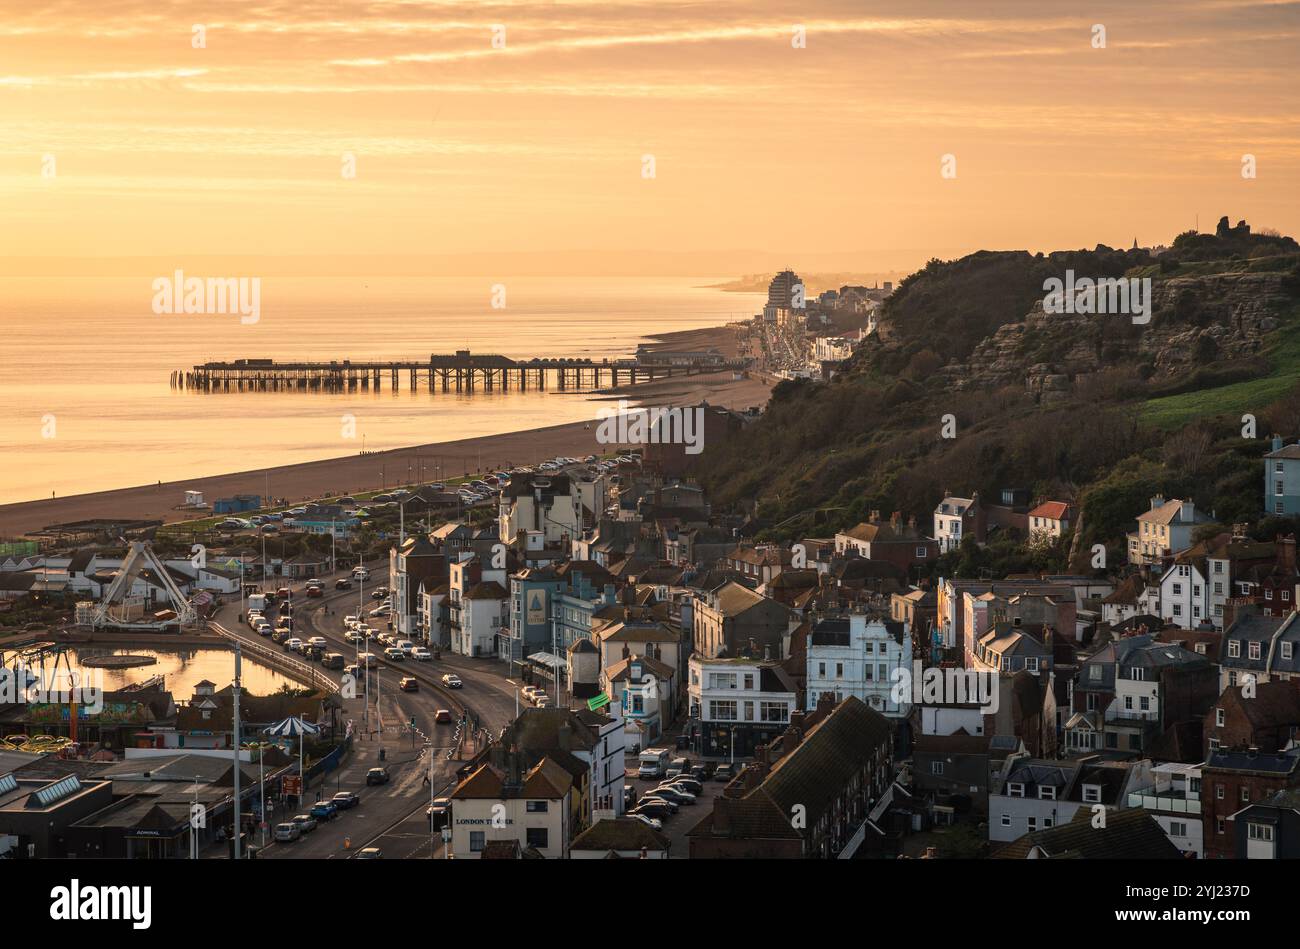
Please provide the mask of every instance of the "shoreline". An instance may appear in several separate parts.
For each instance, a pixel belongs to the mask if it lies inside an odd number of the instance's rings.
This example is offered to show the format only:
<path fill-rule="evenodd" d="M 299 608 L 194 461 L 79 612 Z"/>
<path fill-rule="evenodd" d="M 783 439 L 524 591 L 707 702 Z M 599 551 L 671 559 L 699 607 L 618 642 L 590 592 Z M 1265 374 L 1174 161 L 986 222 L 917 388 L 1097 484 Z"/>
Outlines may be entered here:
<path fill-rule="evenodd" d="M 53 525 L 103 519 L 180 521 L 214 516 L 212 511 L 178 510 L 186 490 L 202 491 L 206 503 L 238 494 L 267 494 L 284 499 L 292 503 L 361 491 L 399 487 L 405 483 L 408 463 L 413 477 L 423 463 L 423 483 L 541 461 L 557 455 L 582 456 L 602 453 L 610 448 L 596 442 L 597 418 L 593 407 L 592 420 L 316 460 L 52 498 L 0 504 L 0 537 L 18 538 Z M 635 396 L 640 405 L 648 398 L 665 405 L 703 401 L 738 409 L 765 404 L 770 385 L 758 379 L 733 380 L 729 372 L 676 377 L 582 393 L 596 407 L 612 398 Z M 678 331 L 647 337 L 647 349 L 716 347 L 730 357 L 736 350 L 735 332 L 726 326 Z"/>

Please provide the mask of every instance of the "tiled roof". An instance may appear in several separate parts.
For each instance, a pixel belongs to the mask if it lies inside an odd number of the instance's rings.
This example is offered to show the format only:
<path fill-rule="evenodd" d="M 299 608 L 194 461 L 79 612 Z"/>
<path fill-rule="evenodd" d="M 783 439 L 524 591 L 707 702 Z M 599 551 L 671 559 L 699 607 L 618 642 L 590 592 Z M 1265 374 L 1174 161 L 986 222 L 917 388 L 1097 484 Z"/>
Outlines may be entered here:
<path fill-rule="evenodd" d="M 576 837 L 571 843 L 570 850 L 625 851 L 646 849 L 652 851 L 669 849 L 669 838 L 640 820 L 623 816 L 622 818 L 602 819 Z"/>
<path fill-rule="evenodd" d="M 1155 819 L 1142 809 L 1107 811 L 1105 827 L 1093 827 L 1091 808 L 1080 808 L 1072 821 L 1049 829 L 1027 834 L 992 855 L 996 859 L 1025 859 L 1038 847 L 1048 858 L 1123 859 L 1182 859 L 1182 854 L 1166 835 Z"/>
<path fill-rule="evenodd" d="M 1060 520 L 1066 519 L 1070 507 L 1067 502 L 1047 501 L 1030 510 L 1027 516 Z"/>

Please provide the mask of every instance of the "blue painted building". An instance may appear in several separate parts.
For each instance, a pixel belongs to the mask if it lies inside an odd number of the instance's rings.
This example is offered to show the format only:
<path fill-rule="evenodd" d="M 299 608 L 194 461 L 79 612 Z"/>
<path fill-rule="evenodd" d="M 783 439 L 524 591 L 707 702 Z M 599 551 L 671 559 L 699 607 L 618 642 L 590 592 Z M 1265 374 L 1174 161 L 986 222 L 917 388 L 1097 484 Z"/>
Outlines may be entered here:
<path fill-rule="evenodd" d="M 1265 455 L 1264 511 L 1268 514 L 1286 516 L 1300 514 L 1300 442 L 1286 446 L 1280 436 L 1273 436 L 1272 450 Z"/>

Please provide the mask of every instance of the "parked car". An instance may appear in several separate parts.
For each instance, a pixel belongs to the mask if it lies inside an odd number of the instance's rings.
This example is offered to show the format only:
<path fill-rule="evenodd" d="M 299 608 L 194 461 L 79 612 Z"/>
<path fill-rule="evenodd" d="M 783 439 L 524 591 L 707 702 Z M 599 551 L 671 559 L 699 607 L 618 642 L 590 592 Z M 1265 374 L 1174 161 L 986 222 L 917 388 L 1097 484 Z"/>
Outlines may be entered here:
<path fill-rule="evenodd" d="M 274 831 L 274 840 L 277 842 L 291 842 L 299 840 L 302 835 L 302 829 L 298 824 L 291 822 L 284 822 L 276 825 Z"/>
<path fill-rule="evenodd" d="M 688 759 L 684 757 L 679 757 L 672 760 L 665 771 L 666 778 L 675 778 L 688 771 L 690 767 L 690 763 Z"/>
<path fill-rule="evenodd" d="M 662 799 L 648 798 L 643 798 L 636 806 L 628 812 L 632 817 L 641 814 L 660 820 L 666 819 L 675 813 L 675 805 Z"/>
<path fill-rule="evenodd" d="M 698 798 L 703 792 L 704 786 L 702 782 L 692 777 L 686 775 L 682 775 L 666 783 L 670 786 L 675 787 L 679 787 L 697 797 Z"/>
<path fill-rule="evenodd" d="M 389 780 L 389 775 L 387 769 L 383 767 L 376 767 L 368 770 L 366 774 L 366 782 L 367 786 L 387 784 Z"/>
<path fill-rule="evenodd" d="M 693 765 L 690 770 L 690 775 L 698 781 L 705 781 L 711 779 L 713 772 L 713 766 L 705 762 L 701 761 Z"/>
<path fill-rule="evenodd" d="M 331 801 L 322 801 L 317 803 L 311 808 L 310 813 L 312 817 L 320 821 L 330 821 L 334 819 L 338 816 L 339 810 L 338 806 Z"/>
<path fill-rule="evenodd" d="M 399 689 L 405 692 L 416 692 L 419 688 L 418 680 L 409 676 L 405 676 L 399 682 Z"/>
<path fill-rule="evenodd" d="M 444 686 L 448 688 L 455 689 L 462 688 L 463 684 L 459 676 L 453 673 L 449 673 L 442 676 L 441 680 Z"/>
<path fill-rule="evenodd" d="M 291 822 L 297 825 L 303 834 L 309 833 L 315 830 L 318 825 L 317 820 L 309 814 L 300 814 L 291 818 Z"/>
<path fill-rule="evenodd" d="M 360 801 L 359 795 L 351 791 L 340 791 L 333 795 L 331 799 L 340 810 L 344 810 L 351 809 L 359 805 Z"/>
<path fill-rule="evenodd" d="M 727 763 L 722 763 L 717 766 L 712 777 L 715 781 L 722 782 L 729 781 L 735 777 L 736 771 L 734 765 Z"/>
<path fill-rule="evenodd" d="M 454 720 L 451 712 L 447 709 L 437 709 L 435 716 L 435 724 L 453 724 Z"/>
<path fill-rule="evenodd" d="M 655 830 L 662 830 L 662 820 L 655 818 L 643 813 L 631 813 L 630 816 L 646 824 Z"/>
<path fill-rule="evenodd" d="M 685 790 L 670 784 L 663 784 L 648 793 L 652 795 L 665 796 L 670 800 L 682 805 L 689 805 L 694 804 L 696 799 L 694 795 Z"/>
<path fill-rule="evenodd" d="M 647 792 L 640 800 L 638 804 L 638 809 L 643 808 L 652 803 L 657 801 L 667 808 L 670 814 L 676 814 L 680 806 L 677 802 L 669 799 L 654 792 Z"/>

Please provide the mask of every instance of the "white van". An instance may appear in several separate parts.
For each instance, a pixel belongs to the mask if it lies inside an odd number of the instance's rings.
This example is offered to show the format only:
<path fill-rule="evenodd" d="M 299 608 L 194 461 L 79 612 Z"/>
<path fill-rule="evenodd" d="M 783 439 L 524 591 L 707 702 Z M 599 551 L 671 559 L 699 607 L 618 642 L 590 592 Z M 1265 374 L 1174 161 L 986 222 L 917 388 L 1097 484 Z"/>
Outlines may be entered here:
<path fill-rule="evenodd" d="M 660 748 L 653 748 L 642 752 L 639 756 L 639 763 L 638 774 L 641 779 L 657 779 L 664 776 L 670 761 L 670 753 L 668 749 Z"/>
<path fill-rule="evenodd" d="M 352 576 L 356 579 L 364 581 L 369 579 L 370 573 L 368 569 L 362 566 L 356 566 L 352 572 Z"/>

